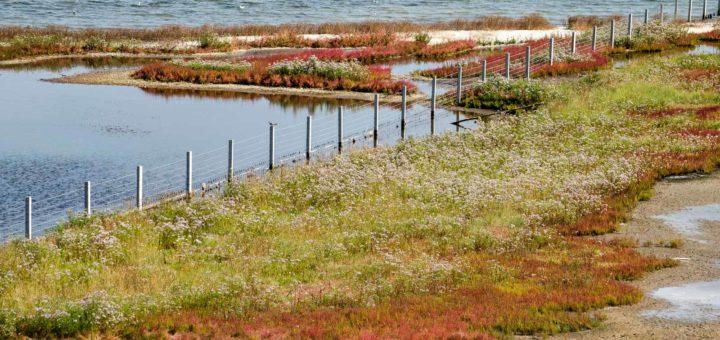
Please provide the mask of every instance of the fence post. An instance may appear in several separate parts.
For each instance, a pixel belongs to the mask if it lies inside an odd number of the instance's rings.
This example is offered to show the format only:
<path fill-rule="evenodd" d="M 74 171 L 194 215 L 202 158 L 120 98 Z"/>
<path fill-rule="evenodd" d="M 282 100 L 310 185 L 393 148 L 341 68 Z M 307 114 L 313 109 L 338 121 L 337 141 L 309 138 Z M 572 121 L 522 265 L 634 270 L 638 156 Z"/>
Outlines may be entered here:
<path fill-rule="evenodd" d="M 437 81 L 437 77 L 433 76 L 432 80 L 431 93 L 431 109 L 430 113 L 431 129 L 431 135 L 434 135 L 435 131 L 435 115 L 436 107 Z"/>
<path fill-rule="evenodd" d="M 661 25 L 664 24 L 664 6 L 661 2 L 660 6 L 659 21 Z"/>
<path fill-rule="evenodd" d="M 628 16 L 628 22 L 627 35 L 628 37 L 632 37 L 633 33 L 633 15 L 631 12 Z"/>
<path fill-rule="evenodd" d="M 306 118 L 306 161 L 310 163 L 312 151 L 312 116 L 308 115 Z"/>
<path fill-rule="evenodd" d="M 344 110 L 342 106 L 338 108 L 338 153 L 342 153 L 343 141 L 343 120 Z"/>
<path fill-rule="evenodd" d="M 673 20 L 677 20 L 679 11 L 679 0 L 675 0 L 674 5 L 674 9 Z"/>
<path fill-rule="evenodd" d="M 506 53 L 505 60 L 505 76 L 508 80 L 509 79 L 511 78 L 510 67 L 511 69 L 510 60 L 510 53 Z"/>
<path fill-rule="evenodd" d="M 32 239 L 32 198 L 31 196 L 27 196 L 25 202 L 25 236 L 28 240 Z"/>
<path fill-rule="evenodd" d="M 718 0 L 717 13 L 718 16 L 720 16 L 720 0 Z"/>
<path fill-rule="evenodd" d="M 707 17 L 707 0 L 703 0 L 702 13 L 702 20 L 705 20 Z"/>
<path fill-rule="evenodd" d="M 86 180 L 84 188 L 85 196 L 85 212 L 88 217 L 92 215 L 91 196 L 91 182 Z"/>
<path fill-rule="evenodd" d="M 572 32 L 571 43 L 571 52 L 572 54 L 576 54 L 577 50 L 577 39 L 576 32 L 574 31 Z"/>
<path fill-rule="evenodd" d="M 611 49 L 615 47 L 615 19 L 611 20 L 610 35 L 610 45 Z"/>
<path fill-rule="evenodd" d="M 549 55 L 549 61 L 550 65 L 553 65 L 554 64 L 555 50 L 555 38 L 554 36 L 550 38 Z"/>
<path fill-rule="evenodd" d="M 456 97 L 457 103 L 458 105 L 462 103 L 462 89 L 463 69 L 462 64 L 458 64 L 458 74 L 456 90 Z"/>
<path fill-rule="evenodd" d="M 406 123 L 407 101 L 407 86 L 403 85 L 402 93 L 401 114 L 401 139 L 405 138 Z"/>
<path fill-rule="evenodd" d="M 186 154 L 186 193 L 188 197 L 191 197 L 193 192 L 193 179 L 192 175 L 193 170 L 192 159 L 192 151 L 187 151 Z"/>
<path fill-rule="evenodd" d="M 373 147 L 377 147 L 378 145 L 378 141 L 379 135 L 378 137 L 379 123 L 379 95 L 375 93 L 374 98 L 374 115 L 373 136 Z"/>
<path fill-rule="evenodd" d="M 689 0 L 688 10 L 687 21 L 687 22 L 691 22 L 692 20 L 692 14 L 693 0 Z"/>
<path fill-rule="evenodd" d="M 228 169 L 227 176 L 228 182 L 232 182 L 234 175 L 234 140 L 230 139 L 228 141 L 228 166 L 227 171 Z"/>
<path fill-rule="evenodd" d="M 431 106 L 430 111 L 431 109 L 431 114 L 434 115 L 436 108 L 436 97 L 437 77 L 433 75 L 431 82 Z"/>
<path fill-rule="evenodd" d="M 482 71 L 481 78 L 482 82 L 486 82 L 487 78 L 487 60 L 483 60 L 482 65 Z"/>
<path fill-rule="evenodd" d="M 645 9 L 644 14 L 644 23 L 646 26 L 649 22 L 649 13 L 648 9 Z"/>
<path fill-rule="evenodd" d="M 136 173 L 136 208 L 140 210 L 144 209 L 143 208 L 143 167 L 141 166 L 137 166 Z"/>
<path fill-rule="evenodd" d="M 596 50 L 597 44 L 597 26 L 593 26 L 592 35 L 592 40 L 591 47 L 593 52 L 597 51 Z"/>
<path fill-rule="evenodd" d="M 269 170 L 273 170 L 275 166 L 275 129 L 277 125 L 276 123 L 269 123 L 269 163 L 268 168 Z"/>
<path fill-rule="evenodd" d="M 525 76 L 526 80 L 530 80 L 531 78 L 531 48 L 528 44 L 528 46 L 526 46 L 525 67 Z"/>

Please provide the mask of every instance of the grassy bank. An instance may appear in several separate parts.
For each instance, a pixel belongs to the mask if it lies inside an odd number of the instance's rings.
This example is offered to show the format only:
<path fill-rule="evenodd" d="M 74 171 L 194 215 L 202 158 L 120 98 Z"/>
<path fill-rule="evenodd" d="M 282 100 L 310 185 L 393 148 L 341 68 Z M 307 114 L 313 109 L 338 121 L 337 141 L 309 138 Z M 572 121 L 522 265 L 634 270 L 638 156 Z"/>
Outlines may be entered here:
<path fill-rule="evenodd" d="M 328 162 L 273 172 L 267 177 L 233 185 L 222 199 L 168 204 L 150 211 L 80 219 L 34 242 L 17 241 L 0 248 L 0 335 L 65 336 L 104 334 L 127 336 L 192 335 L 196 336 L 399 337 L 501 337 L 507 334 L 550 334 L 596 327 L 604 318 L 595 309 L 637 302 L 643 293 L 626 282 L 675 262 L 638 255 L 628 240 L 597 241 L 583 236 L 614 231 L 638 197 L 646 197 L 654 179 L 673 173 L 713 170 L 719 160 L 720 118 L 710 107 L 720 105 L 720 56 L 679 56 L 632 61 L 625 67 L 559 81 L 546 90 L 553 92 L 541 110 L 483 124 L 475 131 L 405 141 L 393 147 L 353 152 Z M 666 109 L 678 109 L 669 114 L 656 113 Z"/>

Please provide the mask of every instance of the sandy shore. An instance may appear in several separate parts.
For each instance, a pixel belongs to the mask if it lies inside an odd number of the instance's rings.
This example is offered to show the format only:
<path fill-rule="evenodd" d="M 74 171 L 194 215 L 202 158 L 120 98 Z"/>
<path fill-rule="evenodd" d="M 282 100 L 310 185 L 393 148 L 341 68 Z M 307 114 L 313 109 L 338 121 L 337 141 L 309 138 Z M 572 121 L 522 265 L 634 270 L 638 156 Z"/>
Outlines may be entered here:
<path fill-rule="evenodd" d="M 82 74 L 46 80 L 50 82 L 72 84 L 107 85 L 124 86 L 133 86 L 141 88 L 177 90 L 192 90 L 215 91 L 278 95 L 292 95 L 323 98 L 344 99 L 374 101 L 374 94 L 357 92 L 341 91 L 333 91 L 303 88 L 268 87 L 262 86 L 227 84 L 198 84 L 183 82 L 173 82 L 165 83 L 131 78 L 132 70 L 113 71 L 104 71 Z M 401 95 L 380 95 L 380 101 L 387 103 L 401 103 Z M 420 92 L 408 96 L 408 103 L 425 98 Z"/>
<path fill-rule="evenodd" d="M 720 221 L 704 220 L 700 213 L 695 221 L 699 227 L 696 234 L 680 231 L 677 225 L 682 225 L 682 219 L 676 214 L 690 207 L 704 207 L 692 209 L 710 209 L 720 214 L 720 206 L 712 206 L 720 203 L 720 173 L 698 179 L 662 181 L 655 186 L 655 195 L 649 201 L 641 202 L 632 214 L 632 219 L 622 228 L 620 233 L 605 236 L 610 237 L 626 236 L 637 240 L 640 245 L 639 252 L 678 259 L 680 266 L 662 270 L 649 274 L 646 278 L 632 283 L 644 291 L 645 296 L 640 303 L 630 306 L 608 308 L 602 311 L 608 318 L 601 329 L 584 332 L 561 335 L 558 338 L 585 339 L 606 339 L 611 338 L 656 339 L 717 338 L 720 334 L 720 306 L 709 307 L 704 304 L 718 303 L 720 292 L 716 285 L 720 277 Z M 678 249 L 659 246 L 641 246 L 647 242 L 655 244 L 681 238 L 685 243 Z M 668 293 L 686 301 L 670 301 L 662 298 Z M 663 288 L 661 296 L 654 296 L 658 290 Z M 697 286 L 709 288 L 703 293 Z M 665 222 L 669 218 L 676 221 L 672 223 Z"/>

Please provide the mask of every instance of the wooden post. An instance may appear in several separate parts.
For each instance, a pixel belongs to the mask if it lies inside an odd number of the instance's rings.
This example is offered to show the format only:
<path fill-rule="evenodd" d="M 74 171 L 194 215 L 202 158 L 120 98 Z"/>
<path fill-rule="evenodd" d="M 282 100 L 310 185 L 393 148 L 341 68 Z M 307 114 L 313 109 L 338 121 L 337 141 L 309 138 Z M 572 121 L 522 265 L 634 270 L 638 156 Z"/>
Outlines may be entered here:
<path fill-rule="evenodd" d="M 227 178 L 228 182 L 232 182 L 234 175 L 234 140 L 230 139 L 229 141 L 228 139 L 228 161 L 227 174 Z"/>
<path fill-rule="evenodd" d="M 592 34 L 592 38 L 591 47 L 593 52 L 597 51 L 596 50 L 597 44 L 597 26 L 593 26 Z"/>
<path fill-rule="evenodd" d="M 572 32 L 571 43 L 571 52 L 572 54 L 576 54 L 577 50 L 577 36 L 575 31 Z"/>
<path fill-rule="evenodd" d="M 379 95 L 375 93 L 374 100 L 374 115 L 373 136 L 373 147 L 377 147 L 378 145 L 378 141 L 379 135 L 378 137 L 379 123 Z"/>
<path fill-rule="evenodd" d="M 343 143 L 343 119 L 344 111 L 343 107 L 339 107 L 338 112 L 338 153 L 342 153 Z"/>
<path fill-rule="evenodd" d="M 92 215 L 91 196 L 91 182 L 86 180 L 84 188 L 85 196 L 85 212 L 87 217 L 89 217 Z"/>
<path fill-rule="evenodd" d="M 702 13 L 702 20 L 705 20 L 707 17 L 707 0 L 703 0 Z"/>
<path fill-rule="evenodd" d="M 649 13 L 648 9 L 645 9 L 644 14 L 644 23 L 646 26 L 649 22 Z"/>
<path fill-rule="evenodd" d="M 144 209 L 143 208 L 143 167 L 141 166 L 137 166 L 136 173 L 136 208 L 140 210 Z"/>
<path fill-rule="evenodd" d="M 610 35 L 610 47 L 613 48 L 615 47 L 615 19 L 611 20 Z"/>
<path fill-rule="evenodd" d="M 674 5 L 674 11 L 673 20 L 677 20 L 678 19 L 679 7 L 679 0 L 675 0 Z"/>
<path fill-rule="evenodd" d="M 25 235 L 26 239 L 31 240 L 32 238 L 32 196 L 27 196 L 25 202 Z"/>
<path fill-rule="evenodd" d="M 430 121 L 431 125 L 430 127 L 430 131 L 431 135 L 435 135 L 435 116 L 436 106 L 437 84 L 437 77 L 433 76 L 432 80 L 431 95 L 431 102 Z"/>
<path fill-rule="evenodd" d="M 632 37 L 633 33 L 633 15 L 631 12 L 628 16 L 628 24 L 627 35 L 628 37 Z"/>
<path fill-rule="evenodd" d="M 188 198 L 192 196 L 193 190 L 193 174 L 192 155 L 192 151 L 187 151 L 186 156 L 186 193 Z"/>
<path fill-rule="evenodd" d="M 306 161 L 310 163 L 312 152 L 312 116 L 308 115 L 306 118 Z"/>
<path fill-rule="evenodd" d="M 487 78 L 487 60 L 483 60 L 482 65 L 482 71 L 481 78 L 482 82 L 486 82 Z"/>

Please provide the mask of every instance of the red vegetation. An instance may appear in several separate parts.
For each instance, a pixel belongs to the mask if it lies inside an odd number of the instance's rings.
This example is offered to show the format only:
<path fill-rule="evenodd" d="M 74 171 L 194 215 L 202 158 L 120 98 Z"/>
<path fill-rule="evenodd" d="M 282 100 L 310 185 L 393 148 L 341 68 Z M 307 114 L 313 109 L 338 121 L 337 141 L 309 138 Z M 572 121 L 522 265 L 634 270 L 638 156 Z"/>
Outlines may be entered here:
<path fill-rule="evenodd" d="M 532 73 L 534 77 L 540 77 L 557 76 L 575 74 L 591 71 L 596 71 L 607 66 L 609 63 L 609 59 L 601 53 L 596 52 L 590 55 L 590 60 L 573 61 L 563 62 L 557 62 L 552 65 L 548 64 L 545 64 Z"/>
<path fill-rule="evenodd" d="M 711 138 L 720 138 L 720 130 L 715 129 L 693 128 L 688 128 L 678 132 L 678 134 L 684 137 L 690 137 Z"/>
<path fill-rule="evenodd" d="M 294 47 L 298 48 L 302 47 L 323 48 L 355 47 L 372 46 L 386 46 L 396 41 L 395 35 L 391 33 L 382 32 L 358 34 L 346 34 L 331 38 L 321 39 L 308 39 L 296 34 L 288 32 L 284 32 L 276 35 L 266 36 L 256 41 L 250 42 L 247 44 L 252 47 Z"/>
<path fill-rule="evenodd" d="M 388 68 L 370 68 L 371 73 L 368 79 L 357 81 L 342 78 L 333 80 L 313 75 L 286 75 L 268 74 L 263 67 L 254 67 L 247 71 L 221 71 L 196 69 L 164 63 L 147 64 L 133 74 L 133 77 L 147 80 L 165 82 L 187 82 L 199 84 L 229 84 L 252 85 L 275 87 L 310 88 L 330 90 L 368 92 L 394 94 L 401 93 L 403 86 L 407 86 L 409 92 L 414 93 L 416 89 L 410 82 L 391 80 Z"/>
<path fill-rule="evenodd" d="M 644 111 L 633 111 L 631 114 L 649 118 L 657 119 L 679 115 L 687 113 L 694 113 L 696 118 L 706 120 L 719 118 L 720 114 L 720 105 L 713 105 L 697 108 L 665 108 L 656 110 Z"/>
<path fill-rule="evenodd" d="M 699 35 L 699 39 L 703 41 L 714 42 L 720 42 L 720 30 L 716 29 L 716 30 L 702 34 Z"/>

